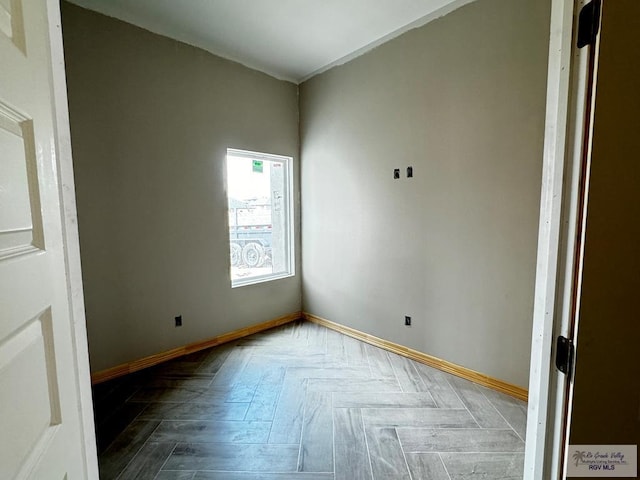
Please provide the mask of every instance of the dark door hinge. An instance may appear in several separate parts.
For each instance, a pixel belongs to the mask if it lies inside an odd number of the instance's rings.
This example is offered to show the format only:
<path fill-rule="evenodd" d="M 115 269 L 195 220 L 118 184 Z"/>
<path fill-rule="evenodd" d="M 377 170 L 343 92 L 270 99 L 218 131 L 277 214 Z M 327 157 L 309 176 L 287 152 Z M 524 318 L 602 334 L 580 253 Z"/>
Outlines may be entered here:
<path fill-rule="evenodd" d="M 601 0 L 593 0 L 582 8 L 579 15 L 578 24 L 577 47 L 582 48 L 588 45 L 593 45 L 597 37 L 600 25 Z"/>
<path fill-rule="evenodd" d="M 561 372 L 567 375 L 570 375 L 574 360 L 575 350 L 572 340 L 562 336 L 557 337 L 556 352 L 556 356 L 555 361 L 557 369 Z"/>

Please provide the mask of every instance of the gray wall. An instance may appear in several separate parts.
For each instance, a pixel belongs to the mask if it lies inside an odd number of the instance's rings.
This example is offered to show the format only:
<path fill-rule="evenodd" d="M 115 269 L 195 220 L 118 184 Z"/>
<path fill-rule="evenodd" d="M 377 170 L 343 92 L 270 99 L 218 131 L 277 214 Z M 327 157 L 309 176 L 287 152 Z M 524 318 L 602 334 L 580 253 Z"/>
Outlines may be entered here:
<path fill-rule="evenodd" d="M 311 313 L 524 387 L 528 385 L 528 378 L 543 137 L 549 14 L 549 2 L 522 0 L 480 0 L 387 43 L 357 59 L 305 82 L 301 87 L 302 228 L 303 242 L 303 309 Z M 407 165 L 414 166 L 415 179 L 404 178 Z M 392 169 L 402 168 L 403 179 L 392 180 Z M 404 327 L 404 314 L 413 316 L 413 327 Z"/>
<path fill-rule="evenodd" d="M 228 235 L 223 163 L 227 147 L 293 156 L 296 175 L 298 171 L 298 120 L 297 87 L 186 45 L 63 2 L 63 24 L 81 246 L 91 364 L 94 371 L 297 311 L 301 306 L 300 276 L 270 283 L 231 289 L 229 275 Z M 174 315 L 183 314 L 184 326 L 174 328 Z"/>

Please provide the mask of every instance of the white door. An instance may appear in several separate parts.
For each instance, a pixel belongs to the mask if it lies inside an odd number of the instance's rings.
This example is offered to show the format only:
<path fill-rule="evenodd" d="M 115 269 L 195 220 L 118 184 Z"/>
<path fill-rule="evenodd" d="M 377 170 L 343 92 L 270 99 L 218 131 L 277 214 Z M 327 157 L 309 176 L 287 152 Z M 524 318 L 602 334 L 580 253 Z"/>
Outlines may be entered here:
<path fill-rule="evenodd" d="M 72 199 L 72 181 L 68 182 L 70 171 L 68 144 L 61 145 L 59 132 L 68 132 L 66 112 L 56 111 L 55 105 L 64 91 L 59 6 L 56 0 L 0 0 L 0 478 L 68 480 L 97 477 L 88 373 L 84 319 L 78 304 L 81 300 L 81 286 L 77 266 L 77 237 L 73 225 L 75 214 Z M 71 187 L 71 192 L 62 191 L 61 183 Z"/>

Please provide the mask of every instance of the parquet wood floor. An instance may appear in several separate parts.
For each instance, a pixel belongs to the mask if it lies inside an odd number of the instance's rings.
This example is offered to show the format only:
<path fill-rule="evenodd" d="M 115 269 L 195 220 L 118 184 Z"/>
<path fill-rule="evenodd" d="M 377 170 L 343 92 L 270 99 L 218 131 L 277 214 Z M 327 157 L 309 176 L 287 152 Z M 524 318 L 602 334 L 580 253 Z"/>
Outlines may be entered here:
<path fill-rule="evenodd" d="M 198 480 L 513 480 L 522 478 L 527 404 L 311 323 L 295 322 L 93 387 L 101 479 Z"/>

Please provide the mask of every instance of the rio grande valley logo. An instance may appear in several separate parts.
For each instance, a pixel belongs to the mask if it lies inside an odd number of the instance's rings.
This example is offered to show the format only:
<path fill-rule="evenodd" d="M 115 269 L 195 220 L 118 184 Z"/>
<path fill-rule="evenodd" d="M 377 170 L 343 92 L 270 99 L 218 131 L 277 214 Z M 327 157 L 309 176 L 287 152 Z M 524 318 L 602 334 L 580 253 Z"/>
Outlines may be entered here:
<path fill-rule="evenodd" d="M 605 470 L 614 471 L 617 466 L 629 465 L 625 459 L 625 455 L 621 452 L 617 451 L 607 452 L 602 452 L 598 451 L 594 452 L 582 450 L 576 450 L 572 456 L 576 466 L 587 465 L 589 470 Z"/>
<path fill-rule="evenodd" d="M 619 477 L 636 478 L 637 472 L 637 445 L 571 445 L 569 449 L 569 456 L 567 466 L 567 477 Z"/>

